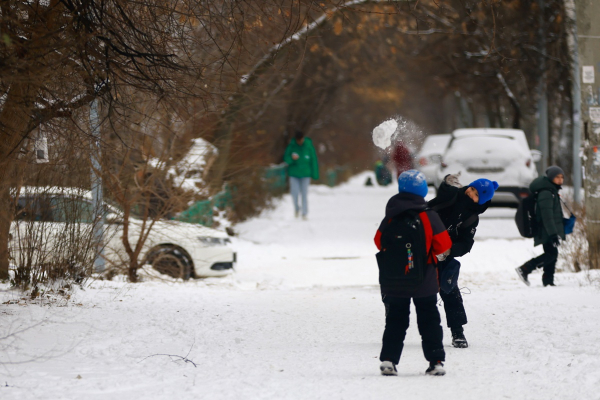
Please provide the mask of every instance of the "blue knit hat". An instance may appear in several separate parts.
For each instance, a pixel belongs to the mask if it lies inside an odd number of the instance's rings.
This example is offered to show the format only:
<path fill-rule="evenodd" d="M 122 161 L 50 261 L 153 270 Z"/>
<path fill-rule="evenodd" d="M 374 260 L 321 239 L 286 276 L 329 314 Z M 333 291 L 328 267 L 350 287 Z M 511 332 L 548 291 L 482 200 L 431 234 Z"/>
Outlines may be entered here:
<path fill-rule="evenodd" d="M 428 192 L 428 188 L 425 175 L 419 171 L 415 170 L 407 170 L 400 174 L 398 178 L 398 188 L 400 193 L 411 193 L 422 197 L 426 196 Z"/>
<path fill-rule="evenodd" d="M 467 186 L 472 187 L 477 190 L 479 197 L 478 204 L 483 204 L 491 200 L 495 192 L 499 186 L 496 181 L 491 181 L 487 179 L 478 179 Z"/>

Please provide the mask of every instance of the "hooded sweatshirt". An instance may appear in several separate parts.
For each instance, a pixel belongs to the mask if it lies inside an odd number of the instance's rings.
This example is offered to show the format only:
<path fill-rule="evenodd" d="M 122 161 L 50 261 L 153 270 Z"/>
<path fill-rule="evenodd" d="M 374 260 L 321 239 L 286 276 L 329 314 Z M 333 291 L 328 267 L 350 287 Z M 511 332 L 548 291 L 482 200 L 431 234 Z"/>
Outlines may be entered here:
<path fill-rule="evenodd" d="M 299 145 L 295 139 L 292 140 L 286 149 L 284 157 L 284 161 L 288 164 L 288 175 L 291 177 L 302 178 L 309 177 L 315 180 L 319 180 L 319 170 L 317 157 L 315 149 L 310 138 L 305 137 L 302 145 Z M 296 161 L 292 157 L 292 156 L 295 152 L 299 157 Z"/>
<path fill-rule="evenodd" d="M 430 210 L 426 210 L 427 204 L 423 197 L 409 193 L 399 193 L 391 198 L 387 203 L 385 217 L 382 221 L 375 235 L 375 243 L 378 249 L 381 250 L 381 237 L 383 229 L 390 223 L 392 219 L 409 210 L 413 210 L 418 212 L 425 232 L 426 243 L 425 247 L 428 253 L 427 265 L 425 268 L 425 277 L 422 284 L 413 291 L 406 291 L 391 287 L 381 286 L 381 294 L 397 297 L 426 297 L 436 294 L 439 290 L 437 275 L 437 271 L 435 267 L 437 260 L 435 256 L 443 253 L 452 247 L 452 243 L 444 225 L 435 211 Z"/>

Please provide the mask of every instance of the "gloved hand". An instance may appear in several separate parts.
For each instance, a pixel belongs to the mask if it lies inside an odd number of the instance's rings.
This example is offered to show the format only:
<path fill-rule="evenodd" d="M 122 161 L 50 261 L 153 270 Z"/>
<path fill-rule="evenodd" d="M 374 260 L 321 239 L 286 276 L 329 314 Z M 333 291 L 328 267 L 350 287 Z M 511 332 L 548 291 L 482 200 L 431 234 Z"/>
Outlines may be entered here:
<path fill-rule="evenodd" d="M 551 243 L 553 247 L 558 248 L 560 244 L 559 236 L 555 234 L 555 235 L 550 236 L 550 243 Z"/>
<path fill-rule="evenodd" d="M 449 249 L 443 253 L 436 255 L 436 257 L 438 260 L 439 261 L 444 261 L 450 253 L 450 249 Z"/>
<path fill-rule="evenodd" d="M 445 176 L 444 180 L 448 185 L 453 186 L 458 188 L 462 188 L 464 186 L 460 184 L 459 179 L 461 174 L 460 170 L 457 174 L 449 174 Z"/>

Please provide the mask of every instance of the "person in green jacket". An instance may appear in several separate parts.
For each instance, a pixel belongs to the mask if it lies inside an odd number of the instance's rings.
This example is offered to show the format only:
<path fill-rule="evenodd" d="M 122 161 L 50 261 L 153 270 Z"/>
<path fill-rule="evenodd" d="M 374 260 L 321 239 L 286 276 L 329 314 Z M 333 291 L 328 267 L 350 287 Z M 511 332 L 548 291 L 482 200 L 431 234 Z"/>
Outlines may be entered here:
<path fill-rule="evenodd" d="M 559 166 L 551 166 L 546 171 L 546 176 L 536 178 L 530 185 L 530 191 L 536 195 L 536 218 L 538 228 L 534 238 L 534 246 L 542 244 L 544 250 L 543 254 L 528 261 L 523 265 L 517 268 L 516 271 L 523 282 L 529 286 L 528 275 L 534 270 L 541 267 L 543 268 L 542 282 L 544 286 L 555 286 L 554 281 L 555 266 L 558 256 L 558 248 L 560 244 L 560 239 L 565 239 L 565 232 L 562 208 L 560 203 L 559 192 L 564 181 L 564 172 Z"/>
<path fill-rule="evenodd" d="M 392 183 L 392 177 L 391 173 L 387 167 L 388 157 L 384 156 L 383 160 L 378 160 L 375 165 L 375 174 L 377 182 L 380 186 L 386 186 Z"/>
<path fill-rule="evenodd" d="M 290 189 L 293 201 L 295 212 L 295 216 L 298 217 L 301 211 L 303 219 L 307 219 L 308 207 L 307 198 L 308 192 L 308 188 L 311 178 L 316 180 L 319 179 L 319 170 L 316 152 L 311 139 L 304 136 L 304 132 L 296 131 L 295 136 L 286 149 L 284 157 L 284 162 L 288 164 L 288 173 L 290 184 Z M 302 207 L 300 210 L 298 199 L 300 193 L 302 198 Z"/>

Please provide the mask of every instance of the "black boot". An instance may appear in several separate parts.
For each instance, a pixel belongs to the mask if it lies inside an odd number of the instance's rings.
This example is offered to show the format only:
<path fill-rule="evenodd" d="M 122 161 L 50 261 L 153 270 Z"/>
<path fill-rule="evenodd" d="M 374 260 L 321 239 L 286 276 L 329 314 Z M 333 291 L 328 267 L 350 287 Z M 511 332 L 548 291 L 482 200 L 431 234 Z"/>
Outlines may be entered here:
<path fill-rule="evenodd" d="M 435 362 L 430 362 L 430 364 L 426 371 L 426 374 L 436 376 L 442 376 L 446 374 L 446 372 L 444 368 L 443 362 L 439 361 L 433 361 Z"/>
<path fill-rule="evenodd" d="M 542 277 L 542 282 L 544 287 L 549 286 L 556 286 L 554 283 L 554 276 L 550 276 L 546 274 L 543 274 Z"/>
<path fill-rule="evenodd" d="M 464 335 L 464 332 L 462 328 L 463 327 L 456 329 L 451 329 L 452 333 L 452 345 L 456 348 L 466 348 L 468 347 L 468 343 Z"/>
<path fill-rule="evenodd" d="M 528 280 L 528 276 L 529 272 L 524 267 L 526 266 L 522 266 L 515 269 L 520 279 L 528 286 L 530 286 L 530 282 Z"/>

